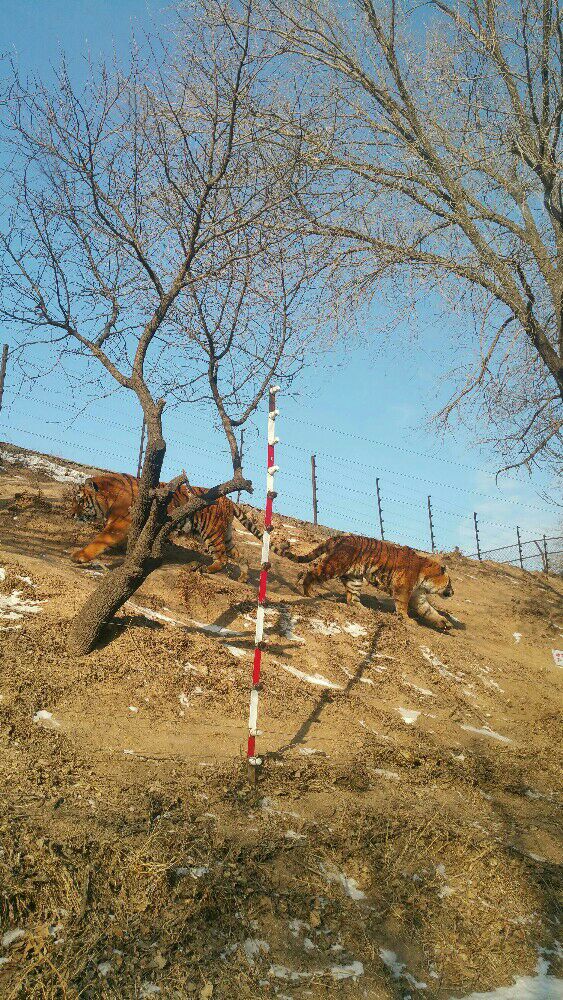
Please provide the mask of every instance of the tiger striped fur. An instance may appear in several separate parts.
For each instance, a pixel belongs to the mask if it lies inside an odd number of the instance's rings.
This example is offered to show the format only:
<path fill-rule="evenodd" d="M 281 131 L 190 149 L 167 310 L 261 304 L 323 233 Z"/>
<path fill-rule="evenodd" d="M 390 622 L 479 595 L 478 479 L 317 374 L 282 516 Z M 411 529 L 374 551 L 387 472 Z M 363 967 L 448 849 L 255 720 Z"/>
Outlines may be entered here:
<path fill-rule="evenodd" d="M 72 516 L 80 520 L 104 520 L 103 529 L 83 548 L 74 552 L 71 558 L 77 563 L 87 563 L 108 549 L 114 548 L 125 541 L 131 524 L 131 508 L 139 491 L 139 480 L 129 474 L 107 473 L 89 479 L 74 491 L 71 509 Z M 204 543 L 214 560 L 206 571 L 212 573 L 222 570 L 230 560 L 239 564 L 241 572 L 240 579 L 247 580 L 248 566 L 240 560 L 238 551 L 233 541 L 232 521 L 235 516 L 253 535 L 261 539 L 263 530 L 254 521 L 251 514 L 228 497 L 221 497 L 212 504 L 196 512 L 177 534 L 194 534 Z M 173 495 L 168 505 L 169 513 L 183 504 L 194 494 L 200 496 L 206 492 L 206 488 L 194 486 L 180 486 Z M 277 545 L 271 542 L 272 549 L 280 554 L 285 552 L 285 544 Z"/>
<path fill-rule="evenodd" d="M 420 555 L 410 547 L 360 536 L 347 534 L 328 539 L 306 555 L 283 554 L 297 562 L 315 564 L 301 576 L 304 595 L 309 596 L 313 585 L 337 577 L 345 584 L 347 604 L 360 602 L 363 580 L 390 593 L 394 598 L 398 615 L 407 617 L 409 609 L 417 616 L 442 630 L 450 628 L 449 620 L 437 612 L 429 603 L 426 594 L 437 594 L 447 598 L 454 593 L 446 567 L 433 557 Z"/>

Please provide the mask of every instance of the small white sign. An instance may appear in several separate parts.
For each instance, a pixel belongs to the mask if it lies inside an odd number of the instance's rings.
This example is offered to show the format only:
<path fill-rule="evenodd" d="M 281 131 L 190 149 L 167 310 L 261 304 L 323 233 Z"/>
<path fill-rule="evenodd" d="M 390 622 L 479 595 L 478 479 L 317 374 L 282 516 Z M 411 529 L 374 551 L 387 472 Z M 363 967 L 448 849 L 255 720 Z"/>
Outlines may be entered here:
<path fill-rule="evenodd" d="M 552 653 L 555 664 L 559 667 L 563 668 L 563 650 L 552 649 Z"/>

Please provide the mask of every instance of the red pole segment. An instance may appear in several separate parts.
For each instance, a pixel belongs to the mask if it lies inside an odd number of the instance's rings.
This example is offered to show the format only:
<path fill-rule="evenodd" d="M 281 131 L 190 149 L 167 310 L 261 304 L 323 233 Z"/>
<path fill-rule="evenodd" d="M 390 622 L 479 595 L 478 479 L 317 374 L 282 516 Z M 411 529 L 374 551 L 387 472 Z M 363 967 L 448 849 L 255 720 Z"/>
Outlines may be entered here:
<path fill-rule="evenodd" d="M 257 728 L 262 649 L 264 642 L 264 614 L 266 599 L 268 572 L 270 565 L 269 559 L 270 539 L 272 524 L 273 502 L 276 496 L 274 488 L 274 478 L 278 468 L 275 464 L 275 444 L 279 441 L 275 436 L 275 419 L 279 412 L 276 408 L 276 395 L 280 388 L 274 385 L 269 392 L 267 460 L 267 484 L 264 529 L 263 535 L 256 621 L 255 642 L 248 728 L 249 728 L 247 755 L 248 766 L 254 780 L 256 776 L 256 768 L 263 762 L 255 753 L 256 737 L 259 732 Z"/>

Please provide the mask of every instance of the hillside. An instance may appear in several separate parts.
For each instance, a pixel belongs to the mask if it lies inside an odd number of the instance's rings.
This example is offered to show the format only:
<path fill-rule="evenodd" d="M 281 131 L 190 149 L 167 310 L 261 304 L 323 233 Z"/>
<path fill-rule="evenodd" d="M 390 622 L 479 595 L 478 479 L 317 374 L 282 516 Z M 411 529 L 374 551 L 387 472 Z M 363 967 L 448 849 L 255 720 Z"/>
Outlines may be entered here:
<path fill-rule="evenodd" d="M 170 558 L 119 614 L 106 644 L 87 658 L 71 658 L 65 651 L 65 629 L 103 570 L 71 564 L 69 552 L 92 536 L 92 527 L 69 520 L 68 489 L 90 471 L 77 465 L 0 444 L 0 778 L 4 807 L 0 821 L 0 996 L 34 998 L 296 998 L 490 998 L 512 1000 L 563 997 L 560 936 L 561 672 L 551 650 L 563 648 L 563 579 L 448 555 L 455 594 L 437 603 L 455 622 L 450 635 L 395 618 L 392 600 L 366 587 L 361 610 L 348 609 L 339 583 L 306 600 L 296 586 L 297 567 L 273 556 L 258 745 L 266 760 L 256 789 L 246 781 L 244 760 L 260 543 L 239 526 L 238 540 L 252 568 L 248 586 L 225 574 L 208 577 L 192 572 L 196 547 L 171 547 Z M 281 533 L 305 551 L 323 532 L 287 516 L 274 517 Z"/>

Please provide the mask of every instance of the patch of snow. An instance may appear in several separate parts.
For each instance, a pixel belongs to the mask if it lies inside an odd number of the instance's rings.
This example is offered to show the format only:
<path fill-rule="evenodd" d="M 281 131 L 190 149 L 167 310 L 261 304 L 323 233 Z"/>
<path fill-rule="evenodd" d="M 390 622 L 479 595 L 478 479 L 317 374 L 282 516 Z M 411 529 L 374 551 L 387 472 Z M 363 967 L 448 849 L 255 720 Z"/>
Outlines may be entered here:
<path fill-rule="evenodd" d="M 393 951 L 389 949 L 379 948 L 379 954 L 381 959 L 384 964 L 389 970 L 395 979 L 405 979 L 414 988 L 421 990 L 427 989 L 427 984 L 416 980 L 411 974 L 404 971 L 406 967 L 404 963 L 399 961 L 397 954 Z"/>
<path fill-rule="evenodd" d="M 0 626 L 0 632 L 15 631 L 21 629 L 21 624 L 16 624 L 18 625 L 6 626 Z"/>
<path fill-rule="evenodd" d="M 233 646 L 229 645 L 224 646 L 234 657 L 238 658 L 242 658 L 246 656 L 246 651 L 238 647 Z"/>
<path fill-rule="evenodd" d="M 555 665 L 559 667 L 563 667 L 563 650 L 558 650 L 552 649 L 552 654 Z"/>
<path fill-rule="evenodd" d="M 207 674 L 204 668 L 194 665 L 187 661 L 183 666 L 184 673 L 192 673 Z"/>
<path fill-rule="evenodd" d="M 198 879 L 202 878 L 206 874 L 208 874 L 210 870 L 208 866 L 195 866 L 190 869 L 190 874 L 194 879 Z"/>
<path fill-rule="evenodd" d="M 0 582 L 2 582 L 5 580 L 6 576 L 6 570 L 2 567 L 0 567 Z"/>
<path fill-rule="evenodd" d="M 279 979 L 283 979 L 296 982 L 302 979 L 310 979 L 317 975 L 322 975 L 322 970 L 318 970 L 310 972 L 300 972 L 294 971 L 282 965 L 271 965 L 269 971 L 269 976 Z"/>
<path fill-rule="evenodd" d="M 441 887 L 438 892 L 439 898 L 445 898 L 454 894 L 455 890 L 451 887 L 446 885 Z"/>
<path fill-rule="evenodd" d="M 525 793 L 524 793 L 527 798 L 534 800 L 542 800 L 552 801 L 553 797 L 553 793 L 549 794 L 545 794 L 533 789 L 526 789 Z"/>
<path fill-rule="evenodd" d="M 484 992 L 476 992 L 465 996 L 462 1000 L 563 1000 L 563 980 L 548 974 L 549 970 L 549 963 L 541 957 L 537 963 L 535 976 L 522 976 L 516 977 L 511 985 L 499 987 L 495 990 Z"/>
<path fill-rule="evenodd" d="M 452 679 L 456 681 L 460 681 L 464 678 L 462 674 L 453 674 L 439 658 L 431 651 L 429 647 L 421 645 L 420 648 L 423 656 L 431 666 L 438 670 L 439 673 L 442 677 Z"/>
<path fill-rule="evenodd" d="M 41 726 L 48 729 L 56 729 L 60 728 L 60 723 L 52 714 L 52 713 L 46 710 L 40 710 L 35 713 L 32 721 Z"/>
<path fill-rule="evenodd" d="M 293 937 L 297 937 L 300 933 L 311 930 L 311 925 L 307 922 L 297 918 L 293 918 L 289 920 L 289 930 Z"/>
<path fill-rule="evenodd" d="M 320 752 L 316 749 L 311 747 L 298 747 L 298 751 L 301 755 L 308 756 L 316 754 Z"/>
<path fill-rule="evenodd" d="M 137 605 L 130 601 L 126 601 L 125 607 L 127 607 L 136 613 L 140 614 L 150 620 L 171 624 L 177 626 L 185 626 L 186 623 L 177 620 L 152 609 Z"/>
<path fill-rule="evenodd" d="M 521 637 L 522 639 L 522 634 L 518 632 L 514 632 L 513 634 L 513 638 L 514 638 L 516 644 L 520 643 Z"/>
<path fill-rule="evenodd" d="M 342 628 L 342 632 L 343 631 L 354 637 L 362 637 L 367 635 L 367 631 L 364 627 L 359 624 L 351 622 L 347 622 Z"/>
<path fill-rule="evenodd" d="M 379 733 L 372 729 L 368 727 L 364 720 L 362 718 L 358 723 L 360 727 L 361 727 L 371 734 L 377 736 L 379 739 L 387 741 L 389 740 L 389 737 Z"/>
<path fill-rule="evenodd" d="M 401 716 L 404 722 L 408 725 L 415 723 L 421 713 L 419 710 L 410 710 L 399 707 L 397 710 Z"/>
<path fill-rule="evenodd" d="M 361 683 L 367 684 L 367 685 L 375 687 L 374 681 L 369 678 L 361 677 L 355 677 L 347 668 L 340 664 L 340 668 L 347 678 L 351 680 L 357 679 Z M 383 668 L 375 668 L 380 672 Z"/>
<path fill-rule="evenodd" d="M 380 776 L 392 780 L 400 780 L 400 775 L 396 772 L 378 768 L 374 768 L 374 772 Z"/>
<path fill-rule="evenodd" d="M 314 631 L 326 636 L 332 636 L 341 633 L 342 630 L 339 625 L 333 622 L 325 623 L 323 620 L 315 618 L 311 618 L 307 620 Z"/>
<path fill-rule="evenodd" d="M 37 455 L 20 453 L 16 455 L 5 451 L 0 451 L 0 459 L 9 464 L 20 464 L 32 469 L 43 472 L 55 481 L 63 483 L 73 483 L 79 485 L 84 483 L 91 473 L 80 472 L 79 470 L 62 466 L 48 459 Z"/>
<path fill-rule="evenodd" d="M 315 950 L 317 946 L 314 943 L 310 938 L 304 937 L 302 942 L 304 950 L 309 951 Z"/>
<path fill-rule="evenodd" d="M 105 961 L 98 964 L 97 967 L 99 974 L 104 977 L 108 975 L 111 970 L 111 961 Z"/>
<path fill-rule="evenodd" d="M 478 728 L 465 724 L 460 726 L 464 730 L 475 734 L 489 737 L 503 743 L 512 743 L 511 739 L 495 732 L 487 726 L 482 728 Z"/>
<path fill-rule="evenodd" d="M 434 693 L 430 690 L 419 686 L 411 682 L 406 679 L 405 675 L 403 675 L 403 679 L 405 684 L 414 690 L 418 693 L 427 696 L 434 696 Z"/>
<path fill-rule="evenodd" d="M 287 672 L 311 685 L 338 690 L 342 690 L 342 687 L 326 678 L 322 675 L 318 673 L 311 675 L 307 674 L 293 666 L 276 661 L 278 666 Z"/>
<path fill-rule="evenodd" d="M 156 995 L 161 993 L 161 988 L 155 984 L 146 980 L 141 983 L 140 992 L 140 996 L 143 1000 L 147 997 Z"/>
<path fill-rule="evenodd" d="M 297 813 L 289 811 L 285 811 L 278 808 L 270 797 L 265 796 L 260 801 L 259 805 L 261 810 L 267 814 L 283 816 L 287 816 L 296 819 L 301 819 L 301 816 Z"/>
<path fill-rule="evenodd" d="M 239 637 L 245 633 L 233 631 L 223 627 L 213 624 L 206 624 L 192 619 L 190 622 L 203 631 L 214 635 L 218 635 L 230 637 Z M 175 623 L 179 625 L 183 623 Z"/>
<path fill-rule="evenodd" d="M 179 701 L 182 706 L 182 707 L 186 708 L 190 707 L 190 702 L 186 694 L 182 692 L 179 696 Z"/>
<path fill-rule="evenodd" d="M 30 586 L 32 587 L 36 586 L 33 583 L 33 582 L 29 576 L 16 575 L 16 579 L 20 580 Z M 0 581 L 2 579 L 1 575 L 0 577 Z"/>
<path fill-rule="evenodd" d="M 132 713 L 138 713 L 139 710 L 138 707 L 131 705 L 129 707 L 128 705 L 128 710 Z"/>
<path fill-rule="evenodd" d="M 22 619 L 25 614 L 38 614 L 41 610 L 40 602 L 22 599 L 22 591 L 18 590 L 14 590 L 8 595 L 0 594 L 0 619 L 10 621 L 18 621 Z"/>
<path fill-rule="evenodd" d="M 288 829 L 284 835 L 286 840 L 297 842 L 306 840 L 306 836 L 291 829 Z"/>
<path fill-rule="evenodd" d="M 15 928 L 6 932 L 5 932 L 1 940 L 1 944 L 3 948 L 10 947 L 9 946 L 22 938 L 26 935 L 26 930 L 19 928 Z"/>
<path fill-rule="evenodd" d="M 270 946 L 267 941 L 260 939 L 247 938 L 243 943 L 243 949 L 249 964 L 254 965 L 256 959 L 270 952 Z"/>
<path fill-rule="evenodd" d="M 365 899 L 366 895 L 358 886 L 357 881 L 353 878 L 347 876 L 341 872 L 328 870 L 323 864 L 319 864 L 319 868 L 328 882 L 339 884 L 343 889 L 346 895 L 354 901 L 360 901 Z"/>
<path fill-rule="evenodd" d="M 332 977 L 335 981 L 339 981 L 350 978 L 356 979 L 360 976 L 364 974 L 364 967 L 362 962 L 358 961 L 355 961 L 348 965 L 333 965 L 330 970 Z"/>

